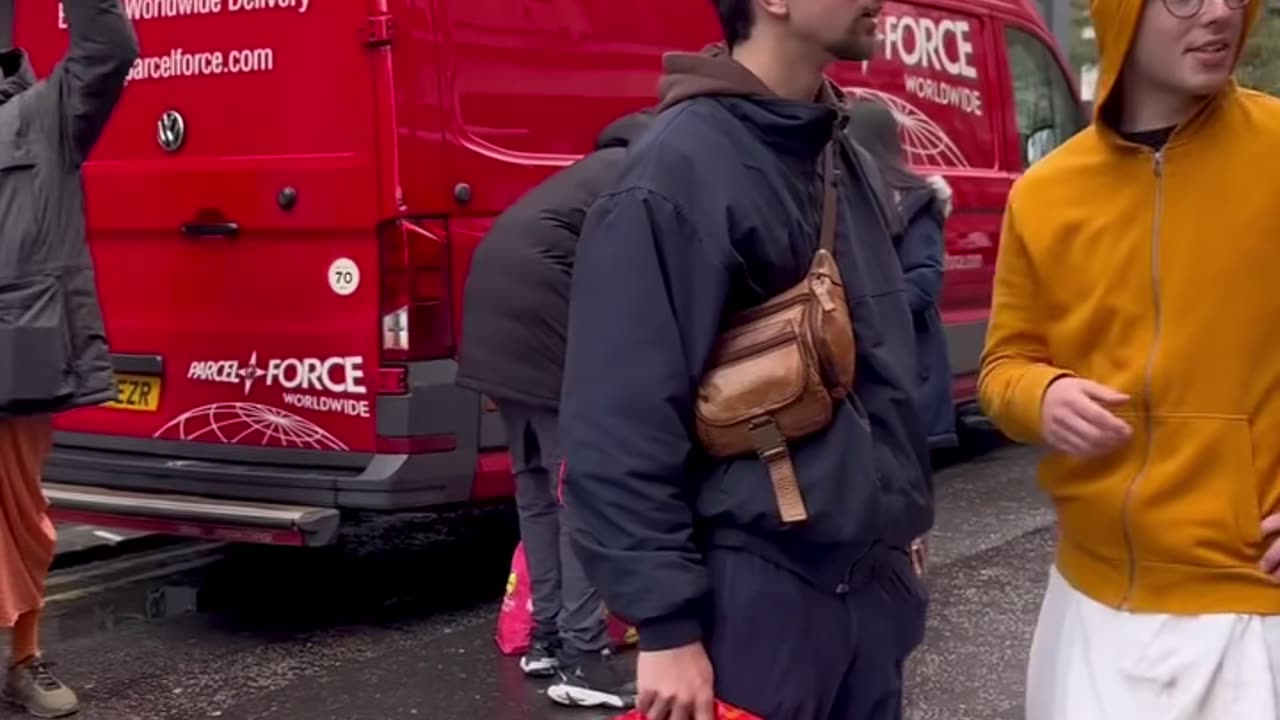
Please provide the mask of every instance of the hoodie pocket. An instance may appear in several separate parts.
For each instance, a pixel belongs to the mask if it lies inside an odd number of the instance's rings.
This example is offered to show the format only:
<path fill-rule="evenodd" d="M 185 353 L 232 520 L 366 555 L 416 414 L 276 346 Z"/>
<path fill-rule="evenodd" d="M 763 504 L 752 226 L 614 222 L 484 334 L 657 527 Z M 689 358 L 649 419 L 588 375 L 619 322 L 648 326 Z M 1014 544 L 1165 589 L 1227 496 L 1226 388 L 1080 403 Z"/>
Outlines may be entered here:
<path fill-rule="evenodd" d="M 1212 567 L 1251 565 L 1258 559 L 1262 542 L 1258 474 L 1256 469 L 1250 425 L 1246 416 L 1183 413 L 1158 415 L 1152 418 L 1152 444 L 1147 472 L 1136 481 L 1132 518 L 1139 554 L 1152 562 Z"/>
<path fill-rule="evenodd" d="M 52 276 L 39 276 L 0 284 L 0 406 L 16 403 L 38 403 L 57 399 L 69 391 L 67 380 L 70 352 L 64 295 L 58 279 Z"/>

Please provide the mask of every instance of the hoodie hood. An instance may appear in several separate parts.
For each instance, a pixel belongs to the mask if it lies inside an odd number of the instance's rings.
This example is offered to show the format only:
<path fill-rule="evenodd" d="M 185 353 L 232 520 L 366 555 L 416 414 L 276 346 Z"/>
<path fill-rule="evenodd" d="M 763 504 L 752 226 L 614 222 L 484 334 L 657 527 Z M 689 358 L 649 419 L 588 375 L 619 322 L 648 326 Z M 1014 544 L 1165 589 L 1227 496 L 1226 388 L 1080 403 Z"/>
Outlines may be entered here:
<path fill-rule="evenodd" d="M 701 53 L 674 52 L 665 54 L 663 58 L 664 73 L 659 82 L 659 111 L 664 110 L 688 99 L 701 96 L 742 96 L 762 98 L 774 98 L 778 97 L 755 74 L 733 59 L 723 43 L 708 45 Z"/>
<path fill-rule="evenodd" d="M 1098 73 L 1093 112 L 1094 122 L 1100 121 L 1103 110 L 1113 98 L 1126 60 L 1130 52 L 1146 0 L 1090 0 L 1090 14 L 1094 27 L 1099 53 Z M 1246 40 L 1258 20 L 1263 3 L 1257 0 L 1247 3 L 1245 24 L 1234 62 L 1238 62 Z M 1234 80 L 1229 80 L 1228 86 L 1234 89 Z"/>
<path fill-rule="evenodd" d="M 597 137 L 596 150 L 614 147 L 626 147 L 650 125 L 655 117 L 655 113 L 651 108 L 622 116 L 605 127 Z"/>
<path fill-rule="evenodd" d="M 20 49 L 11 49 L 0 53 L 0 71 L 3 75 L 0 85 L 0 105 L 17 95 L 33 86 L 36 81 L 36 76 L 25 51 Z"/>
<path fill-rule="evenodd" d="M 664 73 L 659 83 L 659 112 L 693 98 L 710 96 L 743 101 L 726 103 L 726 109 L 741 121 L 758 129 L 764 142 L 784 152 L 813 157 L 825 146 L 837 121 L 842 119 L 843 94 L 831 80 L 825 80 L 819 97 L 812 101 L 800 101 L 779 97 L 752 72 L 733 58 L 723 43 L 715 43 L 696 53 L 674 52 L 663 56 Z"/>

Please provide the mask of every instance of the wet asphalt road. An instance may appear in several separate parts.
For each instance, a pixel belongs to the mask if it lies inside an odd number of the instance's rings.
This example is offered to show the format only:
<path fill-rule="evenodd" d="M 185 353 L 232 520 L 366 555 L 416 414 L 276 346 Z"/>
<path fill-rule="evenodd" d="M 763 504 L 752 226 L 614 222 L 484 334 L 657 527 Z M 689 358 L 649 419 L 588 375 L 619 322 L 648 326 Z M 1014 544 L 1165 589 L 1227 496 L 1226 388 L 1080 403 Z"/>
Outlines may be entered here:
<path fill-rule="evenodd" d="M 599 720 L 612 714 L 553 709 L 539 685 L 523 679 L 514 660 L 498 656 L 492 637 L 496 601 L 503 590 L 512 538 L 507 513 L 490 513 L 471 524 L 469 534 L 443 533 L 432 517 L 368 528 L 341 551 L 306 552 L 252 546 L 219 550 L 213 563 L 117 587 L 107 583 L 49 611 L 47 652 L 64 678 L 80 690 L 88 720 L 301 720 L 386 720 L 402 718 L 441 720 Z M 926 644 L 913 660 L 908 720 L 1021 720 L 1022 676 L 1027 648 L 1052 546 L 1050 516 L 1032 484 L 1032 452 L 1010 447 L 948 469 L 939 476 L 939 521 L 931 542 L 932 616 Z"/>

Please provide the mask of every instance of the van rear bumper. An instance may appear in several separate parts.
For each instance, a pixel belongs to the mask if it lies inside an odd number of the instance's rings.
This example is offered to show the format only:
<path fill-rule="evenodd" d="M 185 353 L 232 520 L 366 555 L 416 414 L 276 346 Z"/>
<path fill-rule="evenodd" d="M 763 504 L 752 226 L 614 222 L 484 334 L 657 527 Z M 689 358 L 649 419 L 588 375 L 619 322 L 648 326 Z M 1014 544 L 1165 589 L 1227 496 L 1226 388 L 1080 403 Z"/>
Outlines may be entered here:
<path fill-rule="evenodd" d="M 293 527 L 303 541 L 289 544 L 324 544 L 332 533 L 325 529 L 345 511 L 402 511 L 434 508 L 505 495 L 510 481 L 497 414 L 483 410 L 479 394 L 453 386 L 453 361 L 437 361 L 411 365 L 409 394 L 378 399 L 378 430 L 380 434 L 450 436 L 453 440 L 438 451 L 407 454 L 316 451 L 191 442 L 90 433 L 58 433 L 44 472 L 49 498 L 57 515 L 83 522 L 136 529 L 147 519 L 170 524 L 159 532 L 171 532 L 174 521 L 192 524 L 179 534 L 200 534 L 198 523 L 207 522 L 213 527 L 234 526 L 252 534 L 255 530 Z M 93 513 L 99 522 L 85 518 Z M 224 532 L 213 535 L 228 540 Z"/>
<path fill-rule="evenodd" d="M 429 507 L 464 502 L 471 496 L 477 463 L 475 454 L 458 450 L 417 455 L 341 454 L 342 461 L 360 461 L 360 467 L 258 462 L 251 452 L 238 459 L 195 458 L 185 455 L 163 453 L 164 447 L 149 447 L 149 442 L 108 436 L 80 437 L 59 435 L 45 468 L 45 481 L 69 486 L 276 504 L 299 505 L 361 511 L 389 511 Z M 112 448 L 79 445 L 86 439 Z"/>

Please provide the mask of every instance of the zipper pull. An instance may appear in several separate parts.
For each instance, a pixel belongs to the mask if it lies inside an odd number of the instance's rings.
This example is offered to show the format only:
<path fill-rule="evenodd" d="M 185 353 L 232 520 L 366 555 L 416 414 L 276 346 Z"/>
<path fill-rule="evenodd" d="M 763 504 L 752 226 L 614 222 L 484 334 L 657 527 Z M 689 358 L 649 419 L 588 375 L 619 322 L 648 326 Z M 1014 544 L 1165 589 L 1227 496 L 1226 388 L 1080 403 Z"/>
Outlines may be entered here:
<path fill-rule="evenodd" d="M 1155 177 L 1161 177 L 1163 168 L 1163 149 L 1154 152 L 1154 163 L 1153 168 Z"/>
<path fill-rule="evenodd" d="M 832 284 L 829 277 L 825 275 L 815 275 L 810 282 L 811 291 L 819 303 L 824 312 L 833 312 L 836 308 L 836 303 L 830 298 Z"/>

